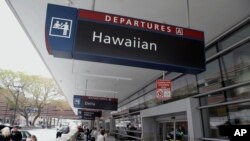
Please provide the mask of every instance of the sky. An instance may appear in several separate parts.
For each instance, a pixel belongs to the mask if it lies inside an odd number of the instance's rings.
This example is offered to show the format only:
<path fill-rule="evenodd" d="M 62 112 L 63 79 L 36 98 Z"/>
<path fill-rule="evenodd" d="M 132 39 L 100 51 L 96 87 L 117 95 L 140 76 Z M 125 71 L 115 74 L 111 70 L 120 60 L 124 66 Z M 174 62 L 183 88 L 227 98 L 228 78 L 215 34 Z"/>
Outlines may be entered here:
<path fill-rule="evenodd" d="M 52 78 L 51 77 L 51 76 L 45 65 L 34 47 L 20 25 L 12 12 L 6 3 L 5 0 L 0 0 L 0 19 L 1 17 L 0 24 L 0 68 L 2 69 L 6 69 L 14 71 L 19 71 L 24 72 L 31 75 L 39 75 Z"/>

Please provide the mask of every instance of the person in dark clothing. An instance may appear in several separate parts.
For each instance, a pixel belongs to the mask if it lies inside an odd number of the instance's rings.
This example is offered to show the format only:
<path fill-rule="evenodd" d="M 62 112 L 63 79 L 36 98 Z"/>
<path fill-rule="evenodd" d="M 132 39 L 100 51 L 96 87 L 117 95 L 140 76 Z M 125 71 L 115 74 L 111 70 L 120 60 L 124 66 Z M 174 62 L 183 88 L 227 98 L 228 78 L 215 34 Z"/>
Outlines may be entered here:
<path fill-rule="evenodd" d="M 14 126 L 11 133 L 11 140 L 16 141 L 22 141 L 22 135 L 20 131 L 18 131 L 18 127 L 16 126 Z"/>
<path fill-rule="evenodd" d="M 56 134 L 56 138 L 58 138 L 62 136 L 62 132 L 59 132 L 59 130 Z"/>
<path fill-rule="evenodd" d="M 86 131 L 86 139 L 87 141 L 91 138 L 90 134 L 90 130 L 88 128 Z"/>
<path fill-rule="evenodd" d="M 2 129 L 0 135 L 0 141 L 10 141 L 10 131 L 9 127 L 6 127 Z"/>

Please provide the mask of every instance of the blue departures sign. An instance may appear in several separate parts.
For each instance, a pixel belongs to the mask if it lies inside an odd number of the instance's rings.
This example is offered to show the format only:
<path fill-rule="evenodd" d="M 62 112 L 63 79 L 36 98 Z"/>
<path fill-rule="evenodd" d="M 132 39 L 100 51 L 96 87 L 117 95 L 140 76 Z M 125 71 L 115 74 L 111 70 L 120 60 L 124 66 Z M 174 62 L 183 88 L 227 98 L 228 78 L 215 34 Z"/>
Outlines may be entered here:
<path fill-rule="evenodd" d="M 55 57 L 67 57 L 75 59 L 89 61 L 121 65 L 170 71 L 195 74 L 199 73 L 205 70 L 204 34 L 203 32 L 186 28 L 169 25 L 128 17 L 111 14 L 79 9 L 65 7 L 53 5 L 48 5 L 46 26 L 47 47 Z"/>
<path fill-rule="evenodd" d="M 95 117 L 101 117 L 102 115 L 102 111 L 99 110 L 99 111 L 94 110 L 96 111 L 83 109 L 78 109 L 78 115 L 80 119 L 89 120 L 95 120 Z"/>
<path fill-rule="evenodd" d="M 95 109 L 112 110 L 117 110 L 118 104 L 118 99 L 116 98 L 97 97 L 90 96 L 86 96 L 74 95 L 73 99 L 73 103 L 75 108 L 84 108 Z"/>

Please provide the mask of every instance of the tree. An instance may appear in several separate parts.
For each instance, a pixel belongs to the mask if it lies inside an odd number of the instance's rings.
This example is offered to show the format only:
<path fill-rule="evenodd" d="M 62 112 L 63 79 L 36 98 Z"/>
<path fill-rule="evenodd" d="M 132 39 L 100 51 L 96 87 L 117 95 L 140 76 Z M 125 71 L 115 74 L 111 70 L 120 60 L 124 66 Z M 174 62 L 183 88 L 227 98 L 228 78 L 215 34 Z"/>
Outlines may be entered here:
<path fill-rule="evenodd" d="M 7 70 L 0 70 L 0 87 L 5 89 L 9 92 L 11 96 L 7 96 L 6 98 L 9 103 L 13 105 L 14 109 L 14 120 L 13 118 L 12 124 L 14 124 L 17 112 L 26 119 L 26 125 L 28 125 L 29 119 L 30 116 L 34 116 L 32 123 L 33 126 L 35 122 L 40 115 L 42 110 L 46 104 L 50 103 L 50 101 L 57 97 L 62 95 L 62 93 L 59 88 L 56 84 L 52 79 L 46 78 L 39 76 L 34 76 L 28 75 L 24 73 L 19 72 L 15 72 Z"/>
<path fill-rule="evenodd" d="M 5 89 L 0 87 L 0 102 L 4 102 L 0 104 L 1 105 L 0 110 L 0 114 L 3 118 L 2 121 L 5 122 L 6 122 L 6 117 L 8 117 L 7 113 L 10 109 L 14 109 L 14 104 L 9 102 L 7 98 L 5 98 L 9 96 L 7 95 L 10 95 L 8 91 L 8 90 Z M 11 118 L 10 114 L 9 117 Z"/>
<path fill-rule="evenodd" d="M 37 112 L 36 110 L 34 117 L 35 116 L 32 122 L 32 126 L 33 124 L 34 126 L 35 122 L 41 114 L 42 110 L 43 109 L 45 105 L 49 104 L 53 99 L 58 98 L 63 95 L 61 91 L 55 82 L 56 81 L 51 80 L 51 79 L 38 76 L 32 76 L 32 80 L 31 78 L 32 83 L 33 84 L 28 87 L 29 94 L 30 92 L 32 95 L 32 100 L 34 103 L 34 108 L 37 108 Z"/>
<path fill-rule="evenodd" d="M 19 103 L 20 99 L 18 98 L 22 97 L 25 97 L 25 90 L 30 84 L 29 77 L 25 73 L 19 72 L 15 72 L 7 70 L 0 70 L 0 87 L 7 89 L 11 96 L 12 97 L 6 97 L 9 103 L 13 105 L 14 105 L 14 116 L 12 122 L 12 124 L 15 124 L 16 115 L 19 109 L 21 108 Z"/>

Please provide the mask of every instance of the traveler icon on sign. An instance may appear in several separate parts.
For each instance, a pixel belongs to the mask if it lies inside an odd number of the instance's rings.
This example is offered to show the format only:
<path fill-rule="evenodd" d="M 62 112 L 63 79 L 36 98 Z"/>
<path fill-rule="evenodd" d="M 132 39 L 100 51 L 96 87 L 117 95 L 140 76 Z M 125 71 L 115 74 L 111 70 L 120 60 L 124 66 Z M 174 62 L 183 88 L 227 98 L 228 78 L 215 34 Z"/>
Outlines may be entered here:
<path fill-rule="evenodd" d="M 58 20 L 57 22 L 56 20 L 56 22 L 53 26 L 53 28 L 58 29 L 60 29 L 61 25 Z"/>
<path fill-rule="evenodd" d="M 63 31 L 63 35 L 66 36 L 69 29 L 69 26 L 67 22 L 66 21 L 64 25 L 62 25 Z"/>
<path fill-rule="evenodd" d="M 72 20 L 68 19 L 59 18 L 55 17 L 52 17 L 51 22 L 49 35 L 52 36 L 67 38 L 70 38 L 71 32 Z"/>

